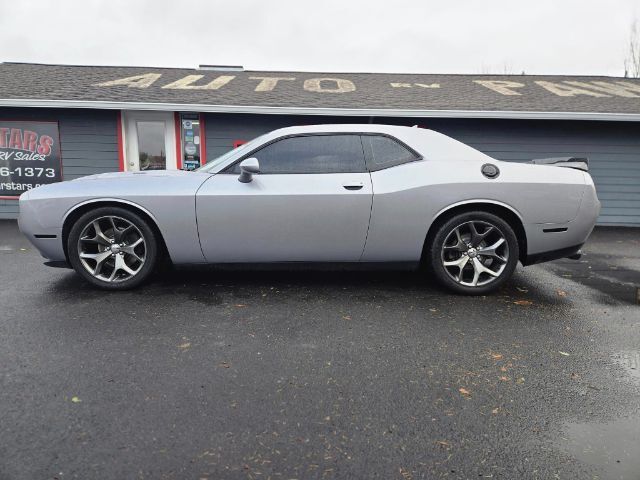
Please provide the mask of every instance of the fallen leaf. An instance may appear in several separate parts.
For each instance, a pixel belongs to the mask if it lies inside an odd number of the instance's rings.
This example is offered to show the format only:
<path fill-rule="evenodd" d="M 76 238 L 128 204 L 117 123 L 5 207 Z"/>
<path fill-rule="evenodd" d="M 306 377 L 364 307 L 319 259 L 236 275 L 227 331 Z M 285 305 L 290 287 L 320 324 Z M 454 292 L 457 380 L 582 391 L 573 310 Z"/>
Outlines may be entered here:
<path fill-rule="evenodd" d="M 564 356 L 570 356 L 570 354 L 566 352 L 560 351 L 557 352 Z"/>
<path fill-rule="evenodd" d="M 525 382 L 525 378 L 523 377 L 521 377 L 516 380 L 517 385 L 518 384 L 523 384 Z"/>
<path fill-rule="evenodd" d="M 526 306 L 533 305 L 533 302 L 528 300 L 519 300 L 512 302 L 517 305 Z"/>
<path fill-rule="evenodd" d="M 413 478 L 412 474 L 408 471 L 403 468 L 399 468 L 400 473 L 405 480 L 412 480 Z"/>
<path fill-rule="evenodd" d="M 342 317 L 345 320 L 350 320 L 352 319 L 351 316 L 347 315 L 346 315 Z"/>
<path fill-rule="evenodd" d="M 503 358 L 503 355 L 498 353 L 493 353 L 493 352 L 489 355 L 495 360 L 499 360 Z"/>
<path fill-rule="evenodd" d="M 492 414 L 494 414 L 494 415 L 499 413 L 499 408 L 499 407 L 492 410 Z"/>
<path fill-rule="evenodd" d="M 461 387 L 460 389 L 459 387 L 459 391 L 462 395 L 466 396 L 470 396 L 472 394 L 466 389 Z"/>
<path fill-rule="evenodd" d="M 436 444 L 446 447 L 450 447 L 451 446 L 449 442 L 441 440 L 435 441 Z"/>
<path fill-rule="evenodd" d="M 556 291 L 557 295 L 561 297 L 565 297 L 567 296 L 567 292 L 563 290 L 559 289 L 557 290 Z"/>
<path fill-rule="evenodd" d="M 505 376 L 501 376 L 498 378 L 502 381 L 505 381 L 506 382 L 511 380 L 507 377 Z"/>
<path fill-rule="evenodd" d="M 71 398 L 71 402 L 76 403 L 80 403 L 81 401 L 80 397 L 74 396 Z"/>
<path fill-rule="evenodd" d="M 190 342 L 188 342 L 178 345 L 178 348 L 185 350 L 189 348 L 190 348 L 191 344 Z"/>

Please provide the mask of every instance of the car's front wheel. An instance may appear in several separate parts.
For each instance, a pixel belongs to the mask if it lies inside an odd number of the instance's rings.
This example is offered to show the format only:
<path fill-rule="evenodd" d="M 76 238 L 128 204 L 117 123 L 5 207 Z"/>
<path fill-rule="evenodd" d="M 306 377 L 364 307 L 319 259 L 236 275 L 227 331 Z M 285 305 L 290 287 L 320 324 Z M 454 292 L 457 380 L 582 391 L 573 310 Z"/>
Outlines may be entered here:
<path fill-rule="evenodd" d="M 72 226 L 67 242 L 69 261 L 78 274 L 95 286 L 112 290 L 122 290 L 135 287 L 147 279 L 154 269 L 158 254 L 158 242 L 151 227 L 145 219 L 127 209 L 116 207 L 102 207 L 82 215 Z"/>
<path fill-rule="evenodd" d="M 428 262 L 435 277 L 442 285 L 458 293 L 473 295 L 485 294 L 496 289 L 511 277 L 519 259 L 519 248 L 516 235 L 512 227 L 500 217 L 486 212 L 476 211 L 460 214 L 439 225 L 429 247 Z"/>

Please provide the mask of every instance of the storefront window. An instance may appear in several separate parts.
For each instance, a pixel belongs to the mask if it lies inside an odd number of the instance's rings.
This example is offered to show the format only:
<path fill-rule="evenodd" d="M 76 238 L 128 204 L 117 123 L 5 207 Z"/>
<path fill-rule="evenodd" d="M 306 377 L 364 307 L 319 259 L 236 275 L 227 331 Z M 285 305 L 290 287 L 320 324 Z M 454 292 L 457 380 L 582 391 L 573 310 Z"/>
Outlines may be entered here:
<path fill-rule="evenodd" d="M 140 170 L 157 170 L 166 169 L 165 131 L 165 125 L 163 122 L 149 121 L 138 121 L 137 126 L 139 161 Z"/>

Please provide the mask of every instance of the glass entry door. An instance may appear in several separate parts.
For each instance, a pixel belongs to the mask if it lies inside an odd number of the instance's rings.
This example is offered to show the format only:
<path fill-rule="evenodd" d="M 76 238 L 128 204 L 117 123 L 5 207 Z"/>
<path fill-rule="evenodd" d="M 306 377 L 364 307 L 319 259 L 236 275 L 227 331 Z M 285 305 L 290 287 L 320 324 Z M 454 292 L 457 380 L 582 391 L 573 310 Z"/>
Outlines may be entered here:
<path fill-rule="evenodd" d="M 123 113 L 126 152 L 125 169 L 129 171 L 177 169 L 174 114 L 170 112 L 140 112 L 128 111 Z"/>

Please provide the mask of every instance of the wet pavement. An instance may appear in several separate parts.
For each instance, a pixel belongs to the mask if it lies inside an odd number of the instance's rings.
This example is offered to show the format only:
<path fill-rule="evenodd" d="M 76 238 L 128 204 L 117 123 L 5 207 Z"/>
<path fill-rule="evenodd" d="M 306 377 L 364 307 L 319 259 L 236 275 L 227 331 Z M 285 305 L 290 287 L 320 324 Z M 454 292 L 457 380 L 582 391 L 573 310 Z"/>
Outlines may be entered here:
<path fill-rule="evenodd" d="M 10 222 L 0 222 L 0 479 L 246 478 L 250 479 L 417 478 L 563 478 L 640 479 L 640 379 L 637 366 L 640 347 L 640 305 L 635 304 L 635 286 L 640 284 L 640 231 L 632 229 L 598 229 L 584 250 L 588 254 L 579 261 L 561 261 L 519 269 L 511 282 L 495 295 L 475 298 L 455 296 L 439 289 L 419 274 L 403 272 L 340 272 L 183 270 L 158 277 L 148 286 L 128 293 L 94 291 L 70 271 L 47 268 Z"/>

